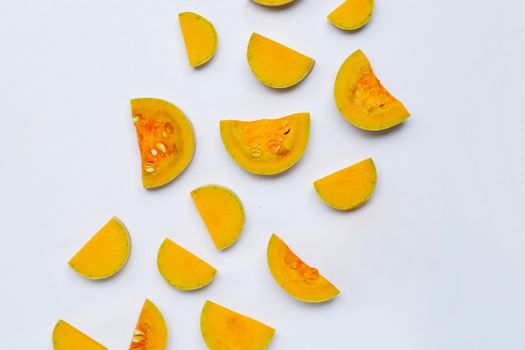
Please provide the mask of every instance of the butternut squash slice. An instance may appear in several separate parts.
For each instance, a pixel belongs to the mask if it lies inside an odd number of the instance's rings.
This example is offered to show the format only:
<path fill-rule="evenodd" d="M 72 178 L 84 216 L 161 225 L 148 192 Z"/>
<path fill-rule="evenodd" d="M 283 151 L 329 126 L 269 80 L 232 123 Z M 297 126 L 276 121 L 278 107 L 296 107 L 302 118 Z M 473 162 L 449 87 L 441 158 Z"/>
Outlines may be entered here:
<path fill-rule="evenodd" d="M 289 295 L 298 300 L 305 302 L 324 302 L 332 299 L 340 293 L 336 287 L 319 273 L 318 269 L 311 267 L 305 263 L 276 235 L 272 234 L 267 247 L 267 257 L 270 270 L 274 278 L 277 282 Z"/>
<path fill-rule="evenodd" d="M 185 44 L 187 54 L 190 65 L 195 68 L 204 64 L 210 60 L 214 55 L 217 49 L 218 43 L 218 37 L 214 26 L 210 21 L 198 14 L 191 12 L 183 12 L 179 14 L 179 21 Z"/>
<path fill-rule="evenodd" d="M 277 119 L 264 119 L 253 121 L 221 120 L 220 124 L 221 136 L 226 149 L 230 155 L 240 167 L 249 172 L 260 175 L 273 175 L 286 171 L 299 161 L 303 154 L 308 143 L 310 127 L 310 113 L 297 113 Z"/>
<path fill-rule="evenodd" d="M 373 160 L 369 158 L 325 177 L 314 182 L 314 186 L 321 199 L 330 207 L 340 210 L 350 210 L 358 207 L 364 204 L 373 194 L 377 179 L 376 169 Z"/>
<path fill-rule="evenodd" d="M 374 0 L 345 0 L 343 3 L 327 16 L 330 22 L 335 26 L 343 30 L 355 30 L 360 28 L 367 24 L 371 18 L 374 7 Z"/>
<path fill-rule="evenodd" d="M 165 321 L 161 313 L 154 303 L 147 299 L 146 299 L 141 311 L 138 321 L 135 328 L 129 350 L 163 350 L 167 347 L 168 333 Z"/>
<path fill-rule="evenodd" d="M 191 123 L 181 110 L 174 105 L 164 100 L 153 98 L 139 98 L 131 100 L 132 116 L 136 129 L 142 164 L 142 180 L 144 188 L 153 188 L 161 186 L 173 180 L 186 169 L 193 157 L 195 146 L 195 138 Z"/>
<path fill-rule="evenodd" d="M 272 7 L 273 7 L 283 6 L 291 3 L 295 0 L 251 0 L 254 2 L 260 5 Z"/>
<path fill-rule="evenodd" d="M 389 93 L 382 85 L 375 75 L 368 59 L 361 50 L 357 50 L 345 60 L 338 72 L 334 87 L 334 96 L 336 104 L 340 112 L 350 123 L 359 128 L 370 131 L 378 131 L 390 128 L 401 123 L 409 117 L 409 113 L 402 103 Z"/>
<path fill-rule="evenodd" d="M 109 277 L 120 271 L 127 261 L 130 254 L 131 246 L 129 233 L 123 223 L 117 218 L 113 216 L 71 259 L 68 264 L 78 273 L 84 277 L 91 279 L 101 279 Z"/>
<path fill-rule="evenodd" d="M 59 320 L 54 328 L 52 337 L 53 347 L 56 350 L 107 350 L 107 348 L 91 338 L 63 320 Z"/>
<path fill-rule="evenodd" d="M 253 73 L 258 80 L 265 85 L 274 88 L 287 88 L 295 85 L 302 81 L 312 70 L 315 61 L 311 58 L 300 53 L 277 42 L 256 33 L 253 33 L 249 41 L 247 53 L 247 57 L 249 65 Z"/>
<path fill-rule="evenodd" d="M 200 319 L 202 336 L 207 346 L 210 350 L 263 350 L 267 348 L 275 332 L 274 329 L 258 321 L 238 313 L 208 300 L 206 301 L 202 310 Z"/>
<path fill-rule="evenodd" d="M 158 252 L 157 263 L 159 271 L 166 281 L 175 288 L 182 290 L 193 290 L 201 288 L 209 284 L 215 277 L 217 270 L 206 262 L 172 241 L 166 238 L 163 242 Z"/>
<path fill-rule="evenodd" d="M 208 185 L 196 189 L 191 192 L 192 198 L 217 249 L 222 250 L 227 248 L 237 241 L 242 231 L 245 220 L 245 215 L 242 203 L 237 195 L 230 189 L 226 187 L 218 185 Z"/>

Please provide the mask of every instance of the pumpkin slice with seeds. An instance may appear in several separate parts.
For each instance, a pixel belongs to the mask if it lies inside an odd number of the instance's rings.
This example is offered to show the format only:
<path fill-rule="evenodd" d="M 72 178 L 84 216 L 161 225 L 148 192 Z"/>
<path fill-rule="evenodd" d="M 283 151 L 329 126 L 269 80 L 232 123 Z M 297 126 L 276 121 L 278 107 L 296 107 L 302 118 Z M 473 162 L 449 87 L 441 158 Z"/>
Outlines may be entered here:
<path fill-rule="evenodd" d="M 383 86 L 374 73 L 368 59 L 361 50 L 357 50 L 345 60 L 338 72 L 334 87 L 334 96 L 336 104 L 340 112 L 350 123 L 359 128 L 371 131 L 377 131 L 387 129 L 401 123 L 409 117 L 409 113 L 402 103 L 389 93 Z"/>
<path fill-rule="evenodd" d="M 247 53 L 247 57 L 250 68 L 257 79 L 266 86 L 274 88 L 287 88 L 295 85 L 302 81 L 312 70 L 315 61 L 311 58 L 275 41 L 254 32 L 249 41 Z"/>
<path fill-rule="evenodd" d="M 242 203 L 237 195 L 230 189 L 224 186 L 216 185 L 206 185 L 193 190 L 191 194 L 193 200 L 217 249 L 222 250 L 227 248 L 237 241 L 242 231 L 245 220 L 245 215 Z"/>
<path fill-rule="evenodd" d="M 193 157 L 195 146 L 195 138 L 191 123 L 181 110 L 174 105 L 164 100 L 153 98 L 139 98 L 131 100 L 132 116 L 136 129 L 142 165 L 142 180 L 144 188 L 154 188 L 164 185 L 173 180 L 184 171 L 191 161 Z"/>
<path fill-rule="evenodd" d="M 364 204 L 372 195 L 374 191 L 377 179 L 376 169 L 373 160 L 369 158 L 325 177 L 314 182 L 314 186 L 321 199 L 330 207 L 340 210 L 350 210 L 358 207 Z"/>
<path fill-rule="evenodd" d="M 190 65 L 195 68 L 204 64 L 210 60 L 214 55 L 217 49 L 218 39 L 217 33 L 212 23 L 201 15 L 191 12 L 184 12 L 179 14 L 179 21 L 184 40 L 188 58 Z"/>
<path fill-rule="evenodd" d="M 355 30 L 360 28 L 367 24 L 371 18 L 374 6 L 374 0 L 346 0 L 338 7 L 333 11 L 327 17 L 332 24 L 337 27 L 344 30 Z"/>
<path fill-rule="evenodd" d="M 107 350 L 107 348 L 91 338 L 63 320 L 59 320 L 54 328 L 52 337 L 53 347 L 56 350 Z"/>
<path fill-rule="evenodd" d="M 298 113 L 276 119 L 264 119 L 253 121 L 223 120 L 220 123 L 221 136 L 226 149 L 230 155 L 240 167 L 249 172 L 260 175 L 273 175 L 286 171 L 296 163 L 303 155 L 309 139 L 310 121 L 310 113 Z"/>
<path fill-rule="evenodd" d="M 147 299 L 146 300 L 141 311 L 138 321 L 135 328 L 129 350 L 163 350 L 166 348 L 168 337 L 168 330 L 164 319 L 161 313 L 154 303 Z"/>
<path fill-rule="evenodd" d="M 318 269 L 311 267 L 305 263 L 276 235 L 272 233 L 267 249 L 267 259 L 270 270 L 274 278 L 281 287 L 290 295 L 296 299 L 305 302 L 324 302 L 332 299 L 340 293 L 336 287 L 319 273 Z"/>
<path fill-rule="evenodd" d="M 117 218 L 113 216 L 71 259 L 68 264 L 77 272 L 84 277 L 91 279 L 101 279 L 109 277 L 120 271 L 127 261 L 130 254 L 131 246 L 129 233 L 123 223 Z"/>
<path fill-rule="evenodd" d="M 226 308 L 208 300 L 203 307 L 200 320 L 202 336 L 207 346 L 210 350 L 262 350 L 266 349 L 274 336 L 275 330 L 271 327 L 251 318 Z"/>
<path fill-rule="evenodd" d="M 159 271 L 166 281 L 175 288 L 182 290 L 193 290 L 201 288 L 207 285 L 212 281 L 216 274 L 217 270 L 206 262 L 172 241 L 166 238 L 159 249 L 157 257 L 157 263 Z"/>

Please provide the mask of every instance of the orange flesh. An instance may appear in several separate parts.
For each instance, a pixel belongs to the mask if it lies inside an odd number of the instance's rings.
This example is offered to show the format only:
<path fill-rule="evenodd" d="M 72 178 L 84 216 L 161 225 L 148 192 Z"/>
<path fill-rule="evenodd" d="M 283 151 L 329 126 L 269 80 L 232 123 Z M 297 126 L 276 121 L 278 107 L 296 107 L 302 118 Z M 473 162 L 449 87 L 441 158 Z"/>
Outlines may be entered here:
<path fill-rule="evenodd" d="M 56 325 L 53 331 L 52 341 L 54 350 L 107 350 L 107 348 L 63 320 L 59 320 Z"/>
<path fill-rule="evenodd" d="M 355 30 L 365 25 L 371 18 L 374 6 L 374 0 L 345 0 L 341 5 L 328 15 L 328 18 L 332 24 L 341 29 L 346 30 Z"/>
<path fill-rule="evenodd" d="M 168 333 L 164 319 L 158 308 L 151 301 L 147 299 L 144 304 L 138 321 L 134 331 L 132 340 L 130 345 L 129 350 L 163 350 L 166 348 Z"/>
<path fill-rule="evenodd" d="M 137 133 L 141 157 L 144 166 L 143 170 L 146 174 L 150 172 L 147 168 L 157 169 L 162 168 L 176 153 L 177 149 L 176 144 L 174 139 L 169 137 L 174 133 L 174 128 L 171 122 L 167 121 L 159 121 L 155 120 L 139 119 L 138 122 L 135 124 Z M 142 115 L 137 115 L 136 117 L 140 118 Z"/>

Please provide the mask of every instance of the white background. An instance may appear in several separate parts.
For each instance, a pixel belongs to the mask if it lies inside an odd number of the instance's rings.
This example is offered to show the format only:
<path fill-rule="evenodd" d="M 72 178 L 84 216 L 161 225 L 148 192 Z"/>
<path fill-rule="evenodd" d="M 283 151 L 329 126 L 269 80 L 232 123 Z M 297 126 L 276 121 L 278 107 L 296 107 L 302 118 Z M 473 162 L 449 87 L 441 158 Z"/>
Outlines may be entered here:
<path fill-rule="evenodd" d="M 524 126 L 525 5 L 520 1 L 377 0 L 372 22 L 358 33 L 345 33 L 330 25 L 325 17 L 341 0 L 301 0 L 282 10 L 265 9 L 246 0 L 70 0 L 0 1 L 1 196 L 0 265 L 2 269 L 0 333 L 3 349 L 51 349 L 51 331 L 61 317 L 112 349 L 127 349 L 144 298 L 151 298 L 165 314 L 170 332 L 169 349 L 205 349 L 198 326 L 201 307 L 208 298 L 277 328 L 271 349 L 524 349 L 525 321 Z M 177 104 L 193 122 L 198 144 L 193 162 L 181 177 L 161 190 L 147 191 L 141 187 L 139 155 L 128 100 L 142 96 L 163 98 Z M 221 144 L 218 125 L 220 118 L 249 119 L 280 116 L 305 110 L 312 114 L 311 140 L 302 161 L 281 177 L 263 178 L 247 174 L 232 161 Z M 347 56 L 359 47 L 368 55 L 379 78 L 410 110 L 412 117 L 399 128 L 380 134 L 365 133 L 351 126 L 339 115 L 331 96 L 336 71 Z M 323 305 L 307 305 L 291 299 L 272 279 L 265 262 L 266 244 L 272 232 L 276 232 L 307 262 L 315 266 L 343 292 L 336 299 Z M 257 31 L 317 59 L 313 71 L 300 86 L 285 92 L 267 89 L 252 76 L 244 55 L 251 32 Z M 132 234 L 133 250 L 127 266 L 115 277 L 103 282 L 87 281 L 68 268 L 67 260 L 114 214 L 123 220 Z M 208 182 L 231 186 L 244 202 L 248 220 L 240 240 L 229 251 L 216 251 L 190 198 L 189 191 Z M 316 179 L 372 155 L 378 168 L 378 185 L 371 201 L 360 209 L 345 214 L 328 208 L 317 198 L 311 183 Z M 164 237 L 169 237 L 212 263 L 220 272 L 213 283 L 201 291 L 186 293 L 171 288 L 156 271 L 156 252 Z M 214 23 L 221 39 L 216 57 L 203 69 L 193 70 L 188 65 L 177 18 L 178 11 L 198 11 Z"/>

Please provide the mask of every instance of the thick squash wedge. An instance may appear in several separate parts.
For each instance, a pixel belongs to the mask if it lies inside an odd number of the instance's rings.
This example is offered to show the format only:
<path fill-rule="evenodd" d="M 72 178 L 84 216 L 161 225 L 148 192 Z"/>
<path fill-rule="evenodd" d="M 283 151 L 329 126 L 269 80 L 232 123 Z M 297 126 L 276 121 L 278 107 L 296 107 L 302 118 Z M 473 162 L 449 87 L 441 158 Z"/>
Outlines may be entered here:
<path fill-rule="evenodd" d="M 53 347 L 56 350 L 107 350 L 107 348 L 91 338 L 63 320 L 59 320 L 54 328 L 52 337 Z"/>
<path fill-rule="evenodd" d="M 129 350 L 163 350 L 166 348 L 168 337 L 168 330 L 164 319 L 161 313 L 154 303 L 147 299 L 146 300 L 141 311 L 138 321 L 135 328 Z"/>
<path fill-rule="evenodd" d="M 217 33 L 214 26 L 210 21 L 198 14 L 191 12 L 184 12 L 179 14 L 179 21 L 184 40 L 188 58 L 190 65 L 195 68 L 204 64 L 210 60 L 214 55 L 217 49 L 218 39 Z"/>
<path fill-rule="evenodd" d="M 343 116 L 351 123 L 355 126 L 362 129 L 372 131 L 377 131 L 387 129 L 401 123 L 409 117 L 409 113 L 402 103 L 389 93 L 382 85 L 375 75 L 368 59 L 361 50 L 357 50 L 345 60 L 338 72 L 334 87 L 334 96 L 337 107 Z"/>
<path fill-rule="evenodd" d="M 192 198 L 217 249 L 222 250 L 227 248 L 237 241 L 242 231 L 245 220 L 245 215 L 242 203 L 237 195 L 230 189 L 224 186 L 216 185 L 207 185 L 196 189 L 191 192 Z"/>
<path fill-rule="evenodd" d="M 211 350 L 263 350 L 267 348 L 275 332 L 274 329 L 260 322 L 219 305 L 210 301 L 206 301 L 201 313 L 201 330 L 203 338 L 207 346 Z"/>
<path fill-rule="evenodd" d="M 227 151 L 240 167 L 249 172 L 260 175 L 273 175 L 286 171 L 296 163 L 302 156 L 308 143 L 310 127 L 310 113 L 298 113 L 277 119 L 265 119 L 253 121 L 221 120 L 220 125 L 222 139 Z"/>
<path fill-rule="evenodd" d="M 120 271 L 127 261 L 130 254 L 131 246 L 130 237 L 126 228 L 122 222 L 117 218 L 113 216 L 71 259 L 68 264 L 77 272 L 84 277 L 91 279 L 101 279 L 109 277 Z"/>
<path fill-rule="evenodd" d="M 253 33 L 248 44 L 247 57 L 249 65 L 253 73 L 258 80 L 265 85 L 274 88 L 287 88 L 299 83 L 309 74 L 313 67 L 315 60 L 277 42 L 256 33 Z"/>
<path fill-rule="evenodd" d="M 283 6 L 291 3 L 295 0 L 251 0 L 254 2 L 260 5 L 272 7 L 273 7 Z"/>
<path fill-rule="evenodd" d="M 153 188 L 161 186 L 173 180 L 186 169 L 193 157 L 195 146 L 195 139 L 192 125 L 183 112 L 174 105 L 164 100 L 152 98 L 140 98 L 131 100 L 132 116 L 136 129 L 142 164 L 142 179 L 144 188 Z"/>
<path fill-rule="evenodd" d="M 166 281 L 175 288 L 182 290 L 193 290 L 201 288 L 207 285 L 212 281 L 216 274 L 217 270 L 206 262 L 172 241 L 166 238 L 159 249 L 157 259 L 157 263 L 159 271 Z"/>
<path fill-rule="evenodd" d="M 296 299 L 305 302 L 324 302 L 332 299 L 340 293 L 338 289 L 330 282 L 320 274 L 316 268 L 311 267 L 305 263 L 276 235 L 272 233 L 267 249 L 267 257 L 270 270 L 274 278 L 281 287 L 290 295 Z"/>
<path fill-rule="evenodd" d="M 371 17 L 374 7 L 374 0 L 346 0 L 332 12 L 327 17 L 332 24 L 337 27 L 344 30 L 355 30 L 360 28 L 367 24 Z"/>
<path fill-rule="evenodd" d="M 327 176 L 314 182 L 314 186 L 321 199 L 330 207 L 340 210 L 350 210 L 358 207 L 364 204 L 372 195 L 374 191 L 377 179 L 376 169 L 373 160 L 369 158 L 344 169 Z"/>

